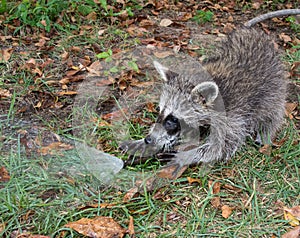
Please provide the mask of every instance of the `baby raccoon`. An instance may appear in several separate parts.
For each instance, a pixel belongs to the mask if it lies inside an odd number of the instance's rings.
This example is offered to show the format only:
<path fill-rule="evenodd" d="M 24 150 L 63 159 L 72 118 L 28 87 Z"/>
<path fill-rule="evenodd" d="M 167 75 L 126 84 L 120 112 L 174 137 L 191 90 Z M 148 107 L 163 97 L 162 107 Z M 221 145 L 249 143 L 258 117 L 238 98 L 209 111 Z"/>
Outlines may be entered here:
<path fill-rule="evenodd" d="M 185 72 L 175 72 L 155 61 L 154 65 L 164 82 L 159 104 L 159 115 L 156 122 L 145 139 L 134 141 L 129 141 L 122 143 L 121 148 L 131 154 L 144 157 L 172 151 L 180 143 L 181 149 L 171 154 L 169 165 L 176 166 L 179 170 L 184 167 L 202 162 L 210 163 L 222 160 L 227 160 L 233 156 L 237 149 L 243 145 L 248 136 L 255 137 L 258 143 L 270 143 L 276 132 L 282 124 L 285 110 L 286 86 L 285 72 L 283 64 L 271 40 L 261 31 L 247 27 L 243 27 L 228 35 L 224 40 L 216 45 L 214 51 L 209 54 L 200 67 Z M 208 131 L 208 135 L 202 139 L 203 131 Z"/>

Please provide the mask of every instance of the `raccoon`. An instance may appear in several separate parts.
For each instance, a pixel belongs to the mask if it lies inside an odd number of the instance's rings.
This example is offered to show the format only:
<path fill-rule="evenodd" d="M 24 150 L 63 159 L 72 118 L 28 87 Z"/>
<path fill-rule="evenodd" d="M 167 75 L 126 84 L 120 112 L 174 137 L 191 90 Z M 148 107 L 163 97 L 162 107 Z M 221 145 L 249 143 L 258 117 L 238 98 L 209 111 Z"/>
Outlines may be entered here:
<path fill-rule="evenodd" d="M 160 154 L 166 154 L 170 165 L 176 165 L 179 171 L 182 167 L 203 163 L 213 163 L 221 160 L 225 161 L 230 159 L 245 142 L 247 137 L 256 138 L 256 142 L 262 144 L 270 143 L 283 122 L 285 111 L 285 103 L 287 82 L 285 68 L 273 43 L 263 32 L 249 27 L 258 22 L 249 23 L 233 32 L 215 46 L 214 51 L 210 52 L 207 57 L 202 63 L 202 67 L 195 68 L 191 71 L 176 72 L 154 60 L 154 66 L 164 82 L 159 104 L 159 115 L 149 134 L 143 139 L 135 141 L 129 141 L 121 143 L 121 149 L 132 155 L 137 155 L 143 157 Z M 207 136 L 202 137 L 203 132 L 207 132 Z M 179 150 L 173 151 L 179 145 Z"/>

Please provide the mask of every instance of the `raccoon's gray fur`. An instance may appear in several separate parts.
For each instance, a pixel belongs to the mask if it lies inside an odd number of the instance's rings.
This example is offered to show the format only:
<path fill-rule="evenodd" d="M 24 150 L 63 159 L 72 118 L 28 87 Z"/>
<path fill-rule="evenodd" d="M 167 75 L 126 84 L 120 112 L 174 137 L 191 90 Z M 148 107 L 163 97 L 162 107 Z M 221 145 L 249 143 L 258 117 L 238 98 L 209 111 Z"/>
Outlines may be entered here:
<path fill-rule="evenodd" d="M 285 71 L 279 55 L 270 39 L 261 31 L 245 27 L 233 32 L 215 47 L 214 51 L 209 54 L 202 64 L 203 69 L 195 69 L 193 73 L 175 73 L 159 63 L 154 61 L 155 67 L 164 81 L 164 84 L 159 104 L 160 110 L 157 121 L 146 138 L 142 140 L 125 142 L 120 147 L 132 154 L 137 154 L 141 156 L 147 156 L 164 151 L 170 151 L 177 143 L 186 142 L 187 146 L 172 155 L 170 166 L 176 164 L 179 169 L 185 166 L 202 162 L 209 163 L 221 160 L 228 160 L 245 141 L 248 136 L 256 137 L 259 143 L 269 143 L 282 124 L 285 110 L 286 86 Z M 210 127 L 209 135 L 204 139 L 199 136 L 202 129 Z"/>

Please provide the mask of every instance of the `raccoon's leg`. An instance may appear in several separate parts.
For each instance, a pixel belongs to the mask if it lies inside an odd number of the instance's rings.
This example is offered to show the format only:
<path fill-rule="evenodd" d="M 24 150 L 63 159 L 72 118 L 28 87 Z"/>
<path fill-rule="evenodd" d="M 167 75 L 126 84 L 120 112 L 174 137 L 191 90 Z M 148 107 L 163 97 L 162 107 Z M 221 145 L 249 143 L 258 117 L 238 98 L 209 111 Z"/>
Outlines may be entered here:
<path fill-rule="evenodd" d="M 262 121 L 260 122 L 258 127 L 257 134 L 256 143 L 258 143 L 261 145 L 268 144 L 272 144 L 272 140 L 274 140 L 277 132 L 281 126 L 283 121 L 283 112 L 278 111 L 278 113 L 274 115 L 272 115 L 272 118 L 266 118 Z"/>
<path fill-rule="evenodd" d="M 216 120 L 207 141 L 203 144 L 193 149 L 185 151 L 180 151 L 176 153 L 169 163 L 162 169 L 172 168 L 173 173 L 171 178 L 176 178 L 182 174 L 182 168 L 200 163 L 207 163 L 211 164 L 220 160 L 227 160 L 231 158 L 239 147 L 244 143 L 247 135 L 244 121 L 237 119 L 238 120 L 228 121 Z"/>

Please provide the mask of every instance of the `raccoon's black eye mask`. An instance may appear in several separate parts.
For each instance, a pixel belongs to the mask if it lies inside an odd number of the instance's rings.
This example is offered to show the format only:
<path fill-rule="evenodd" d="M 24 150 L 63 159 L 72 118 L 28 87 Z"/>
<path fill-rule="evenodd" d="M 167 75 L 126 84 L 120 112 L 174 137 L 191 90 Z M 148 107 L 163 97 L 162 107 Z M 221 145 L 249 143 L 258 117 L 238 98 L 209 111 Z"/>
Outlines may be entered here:
<path fill-rule="evenodd" d="M 181 128 L 180 125 L 179 119 L 171 114 L 169 115 L 165 118 L 165 119 L 162 124 L 163 124 L 163 126 L 166 130 L 169 135 L 173 135 L 179 132 Z"/>

